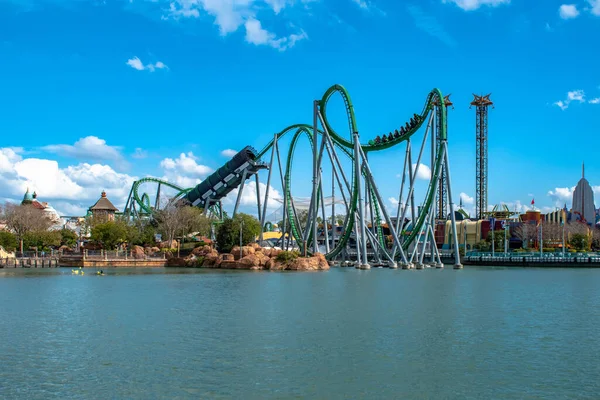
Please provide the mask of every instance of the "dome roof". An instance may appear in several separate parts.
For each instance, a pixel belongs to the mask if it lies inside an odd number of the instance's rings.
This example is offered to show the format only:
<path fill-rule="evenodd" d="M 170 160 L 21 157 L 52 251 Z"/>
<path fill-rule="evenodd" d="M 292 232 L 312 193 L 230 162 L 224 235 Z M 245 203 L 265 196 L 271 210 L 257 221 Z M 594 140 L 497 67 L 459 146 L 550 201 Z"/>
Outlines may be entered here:
<path fill-rule="evenodd" d="M 26 204 L 31 203 L 34 199 L 33 195 L 29 192 L 29 188 L 27 188 L 26 192 L 24 195 L 22 202 L 22 204 Z"/>

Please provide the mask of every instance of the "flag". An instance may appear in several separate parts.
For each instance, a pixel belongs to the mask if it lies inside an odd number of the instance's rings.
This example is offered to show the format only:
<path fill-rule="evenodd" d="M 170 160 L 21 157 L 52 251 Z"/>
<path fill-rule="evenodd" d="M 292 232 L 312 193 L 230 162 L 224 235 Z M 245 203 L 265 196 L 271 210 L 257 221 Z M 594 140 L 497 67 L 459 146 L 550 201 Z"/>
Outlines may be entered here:
<path fill-rule="evenodd" d="M 490 221 L 490 226 L 492 230 L 495 230 L 495 218 L 491 217 L 490 216 L 489 223 Z"/>
<path fill-rule="evenodd" d="M 533 199 L 532 197 L 531 205 L 534 205 L 535 203 L 534 197 Z"/>

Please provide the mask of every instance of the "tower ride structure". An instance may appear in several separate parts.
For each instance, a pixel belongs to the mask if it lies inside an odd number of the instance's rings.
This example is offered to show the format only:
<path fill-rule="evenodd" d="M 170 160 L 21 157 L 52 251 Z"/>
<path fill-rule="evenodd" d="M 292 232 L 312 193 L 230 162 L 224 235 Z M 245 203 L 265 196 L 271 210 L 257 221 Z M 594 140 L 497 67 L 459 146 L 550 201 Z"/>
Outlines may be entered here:
<path fill-rule="evenodd" d="M 355 260 L 357 268 L 368 269 L 371 264 L 405 268 L 443 267 L 434 232 L 435 224 L 436 197 L 441 183 L 443 200 L 453 211 L 449 157 L 447 140 L 446 107 L 435 107 L 445 101 L 440 90 L 434 89 L 428 94 L 421 112 L 412 114 L 403 125 L 387 133 L 361 140 L 353 104 L 347 91 L 342 85 L 334 85 L 327 90 L 321 99 L 313 102 L 312 124 L 294 124 L 275 134 L 262 150 L 258 151 L 248 147 L 194 188 L 184 189 L 155 178 L 146 178 L 133 184 L 128 204 L 130 216 L 137 209 L 137 216 L 150 216 L 160 206 L 150 207 L 150 196 L 142 192 L 141 184 L 169 185 L 176 193 L 165 206 L 188 205 L 202 207 L 208 215 L 222 216 L 222 200 L 234 189 L 238 188 L 233 215 L 238 212 L 246 180 L 254 176 L 258 217 L 263 228 L 277 221 L 267 221 L 267 207 L 274 202 L 282 204 L 281 248 L 288 248 L 295 243 L 301 254 L 323 253 L 328 260 Z M 401 180 L 396 210 L 390 210 L 369 161 L 370 157 L 384 156 L 387 149 L 404 148 L 404 159 L 386 158 L 386 189 L 389 189 L 390 177 L 399 176 Z M 339 96 L 343 103 L 347 125 L 347 134 L 336 129 L 328 117 L 329 103 L 334 96 Z M 461 268 L 454 212 L 450 212 L 454 263 L 455 268 Z M 297 160 L 310 161 L 310 179 L 292 179 L 298 171 L 308 174 L 306 165 L 293 169 Z M 431 176 L 426 185 L 417 178 L 420 165 L 431 165 Z M 310 198 L 293 196 L 294 183 L 309 189 Z M 259 175 L 263 170 L 267 175 L 264 193 L 260 192 Z M 282 192 L 275 192 L 273 185 L 280 186 Z M 336 222 L 341 214 L 341 223 Z"/>
<path fill-rule="evenodd" d="M 474 98 L 470 105 L 476 107 L 476 205 L 476 218 L 481 219 L 485 218 L 488 206 L 488 108 L 494 104 L 490 99 L 491 94 L 483 95 L 479 95 L 473 94 Z"/>

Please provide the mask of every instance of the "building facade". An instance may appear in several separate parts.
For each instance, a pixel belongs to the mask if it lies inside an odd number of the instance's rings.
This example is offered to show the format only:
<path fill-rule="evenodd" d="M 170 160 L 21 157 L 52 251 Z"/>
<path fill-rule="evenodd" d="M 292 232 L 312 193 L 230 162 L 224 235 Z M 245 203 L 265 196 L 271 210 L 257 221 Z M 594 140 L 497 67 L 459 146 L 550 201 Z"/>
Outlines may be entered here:
<path fill-rule="evenodd" d="M 575 189 L 573 194 L 572 213 L 575 214 L 577 219 L 590 225 L 594 225 L 596 220 L 596 215 L 594 201 L 594 193 L 589 183 L 585 178 L 585 170 L 583 165 L 582 170 L 582 177 L 579 181 Z"/>

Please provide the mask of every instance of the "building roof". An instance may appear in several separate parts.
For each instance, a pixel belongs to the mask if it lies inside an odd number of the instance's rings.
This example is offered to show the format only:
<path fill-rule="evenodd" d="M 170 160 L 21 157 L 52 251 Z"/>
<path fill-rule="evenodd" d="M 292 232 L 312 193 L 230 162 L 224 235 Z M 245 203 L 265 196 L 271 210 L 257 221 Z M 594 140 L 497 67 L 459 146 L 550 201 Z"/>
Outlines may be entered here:
<path fill-rule="evenodd" d="M 118 208 L 115 207 L 106 196 L 106 192 L 104 190 L 101 195 L 101 198 L 91 207 L 90 208 L 91 211 L 118 211 Z"/>
<path fill-rule="evenodd" d="M 29 192 L 29 188 L 27 188 L 26 193 L 25 193 L 21 204 L 27 204 L 31 203 L 34 199 L 33 195 Z"/>

